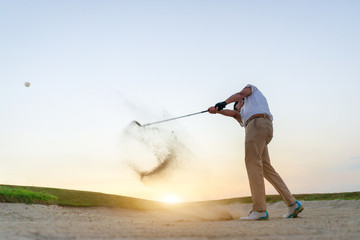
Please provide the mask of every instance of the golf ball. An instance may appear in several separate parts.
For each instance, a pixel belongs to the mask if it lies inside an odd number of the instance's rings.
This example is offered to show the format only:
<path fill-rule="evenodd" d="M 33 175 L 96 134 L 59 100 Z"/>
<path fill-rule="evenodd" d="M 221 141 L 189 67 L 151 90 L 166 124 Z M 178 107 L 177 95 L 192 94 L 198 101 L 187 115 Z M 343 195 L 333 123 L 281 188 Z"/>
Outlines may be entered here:
<path fill-rule="evenodd" d="M 30 82 L 26 82 L 24 83 L 25 87 L 30 87 Z"/>

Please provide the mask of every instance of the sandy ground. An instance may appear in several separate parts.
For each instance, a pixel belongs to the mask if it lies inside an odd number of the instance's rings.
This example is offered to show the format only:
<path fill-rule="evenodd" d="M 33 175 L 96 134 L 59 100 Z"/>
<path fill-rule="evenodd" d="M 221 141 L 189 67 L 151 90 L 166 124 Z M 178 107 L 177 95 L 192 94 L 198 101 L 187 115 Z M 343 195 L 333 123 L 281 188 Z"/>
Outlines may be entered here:
<path fill-rule="evenodd" d="M 282 215 L 287 211 L 283 203 L 268 204 L 268 211 L 271 219 L 267 221 L 246 222 L 238 220 L 238 216 L 246 216 L 252 205 L 246 204 L 238 204 L 207 207 L 196 207 L 157 211 L 144 211 L 115 208 L 78 208 L 54 206 L 0 203 L 0 239 L 50 239 L 54 240 L 77 239 L 252 239 L 272 239 L 276 240 L 287 239 L 360 239 L 360 201 L 352 200 L 335 200 L 333 201 L 321 201 L 303 202 L 305 209 L 296 219 L 283 219 Z"/>

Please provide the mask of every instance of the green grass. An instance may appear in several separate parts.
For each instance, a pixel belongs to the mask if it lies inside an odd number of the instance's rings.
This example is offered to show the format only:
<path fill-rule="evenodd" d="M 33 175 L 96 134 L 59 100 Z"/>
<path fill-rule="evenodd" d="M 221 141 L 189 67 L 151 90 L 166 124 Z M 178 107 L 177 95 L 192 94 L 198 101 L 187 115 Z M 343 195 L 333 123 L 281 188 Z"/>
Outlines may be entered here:
<path fill-rule="evenodd" d="M 6 187 L 10 189 L 24 189 L 36 193 L 46 193 L 57 197 L 57 205 L 63 206 L 82 207 L 97 207 L 101 206 L 106 207 L 118 207 L 130 209 L 140 209 L 144 210 L 157 209 L 162 209 L 168 207 L 164 204 L 159 202 L 141 199 L 135 198 L 116 195 L 93 192 L 61 189 L 53 188 L 48 188 L 27 186 L 0 185 L 0 187 Z M 0 202 L 1 200 L 1 194 L 0 196 Z"/>
<path fill-rule="evenodd" d="M 297 200 L 302 201 L 312 201 L 333 200 L 360 200 L 360 192 L 344 192 L 342 193 L 323 193 L 301 194 L 294 194 L 294 196 Z M 206 201 L 209 203 L 225 204 L 242 203 L 252 203 L 252 201 L 251 197 L 243 197 L 239 198 L 234 198 L 218 200 Z M 266 198 L 267 203 L 273 203 L 277 202 L 282 201 L 282 199 L 280 195 L 267 195 Z"/>
<path fill-rule="evenodd" d="M 56 204 L 58 198 L 55 196 L 48 193 L 42 192 L 35 192 L 22 188 L 17 188 L 4 186 L 0 186 L 0 202 L 26 203 L 29 204 L 35 203 L 40 204 Z"/>
<path fill-rule="evenodd" d="M 131 209 L 147 210 L 164 209 L 174 206 L 184 206 L 194 204 L 222 204 L 245 203 L 251 203 L 251 197 L 246 197 L 196 202 L 171 205 L 155 201 L 109 194 L 85 191 L 68 190 L 64 189 L 23 186 L 4 185 L 0 185 L 0 202 L 20 202 L 29 203 L 56 204 L 62 206 L 85 207 L 96 207 L 100 206 L 105 207 L 117 207 Z M 342 200 L 360 200 L 360 192 L 347 192 L 343 193 L 324 193 L 302 194 L 294 194 L 295 198 L 299 200 L 308 201 L 333 200 L 341 199 Z M 268 203 L 272 203 L 282 201 L 281 197 L 278 195 L 267 195 L 266 199 Z"/>

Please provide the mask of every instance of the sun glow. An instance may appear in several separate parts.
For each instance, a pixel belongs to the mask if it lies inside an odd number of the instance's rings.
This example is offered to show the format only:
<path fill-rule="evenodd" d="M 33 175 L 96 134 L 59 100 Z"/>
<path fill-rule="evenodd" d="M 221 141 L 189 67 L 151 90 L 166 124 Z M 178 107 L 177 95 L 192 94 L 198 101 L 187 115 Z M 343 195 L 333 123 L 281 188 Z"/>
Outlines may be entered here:
<path fill-rule="evenodd" d="M 161 202 L 170 203 L 177 203 L 182 202 L 181 198 L 177 197 L 179 196 L 173 195 L 166 195 L 162 197 Z"/>

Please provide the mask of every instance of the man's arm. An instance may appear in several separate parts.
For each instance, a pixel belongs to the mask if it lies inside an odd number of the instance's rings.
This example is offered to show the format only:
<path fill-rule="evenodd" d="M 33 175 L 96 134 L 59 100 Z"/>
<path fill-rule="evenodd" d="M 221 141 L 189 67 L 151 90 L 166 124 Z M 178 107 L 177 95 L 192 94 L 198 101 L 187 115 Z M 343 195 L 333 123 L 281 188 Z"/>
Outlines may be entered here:
<path fill-rule="evenodd" d="M 246 87 L 241 91 L 239 92 L 234 94 L 227 99 L 225 100 L 226 104 L 229 104 L 233 102 L 239 101 L 248 96 L 252 94 L 252 92 L 251 87 Z"/>
<path fill-rule="evenodd" d="M 210 114 L 211 113 L 214 114 L 219 113 L 225 116 L 231 117 L 235 118 L 238 122 L 242 122 L 240 113 L 239 112 L 234 110 L 224 109 L 220 111 L 216 111 L 218 110 L 214 107 L 210 107 L 208 110 Z"/>

